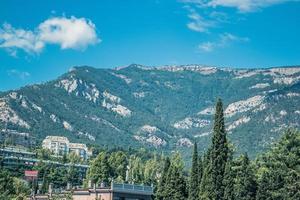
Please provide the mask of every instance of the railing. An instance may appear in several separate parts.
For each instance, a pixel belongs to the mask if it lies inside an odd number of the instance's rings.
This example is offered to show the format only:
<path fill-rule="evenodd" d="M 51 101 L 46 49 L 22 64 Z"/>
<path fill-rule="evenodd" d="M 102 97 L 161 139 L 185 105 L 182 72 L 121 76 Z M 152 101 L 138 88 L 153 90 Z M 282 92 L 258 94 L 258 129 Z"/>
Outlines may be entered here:
<path fill-rule="evenodd" d="M 32 162 L 36 163 L 37 162 L 42 162 L 46 163 L 59 165 L 62 166 L 68 166 L 66 167 L 73 166 L 83 168 L 89 168 L 89 165 L 78 164 L 66 163 L 62 163 L 55 161 L 47 160 L 43 160 L 32 158 L 21 157 L 11 156 L 6 156 L 2 159 L 5 161 L 6 160 L 16 160 Z"/>
<path fill-rule="evenodd" d="M 1 148 L 0 151 L 3 152 L 14 153 L 21 154 L 36 155 L 35 153 L 31 152 L 29 152 L 24 149 L 9 147 L 4 147 L 6 148 Z"/>
<path fill-rule="evenodd" d="M 113 190 L 129 192 L 131 191 L 132 192 L 140 192 L 145 193 L 151 195 L 153 194 L 153 188 L 150 186 L 141 185 L 129 184 L 116 183 L 112 183 L 112 188 Z"/>

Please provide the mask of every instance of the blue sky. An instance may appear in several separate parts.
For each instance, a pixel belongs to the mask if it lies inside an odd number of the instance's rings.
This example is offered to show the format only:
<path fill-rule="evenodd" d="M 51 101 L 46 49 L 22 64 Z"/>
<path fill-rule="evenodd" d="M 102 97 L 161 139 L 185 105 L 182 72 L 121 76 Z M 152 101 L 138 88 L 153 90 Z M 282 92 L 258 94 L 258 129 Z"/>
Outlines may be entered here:
<path fill-rule="evenodd" d="M 142 0 L 62 1 L 47 1 L 31 0 L 25 1 L 1 0 L 0 8 L 0 91 L 18 88 L 27 84 L 38 83 L 53 79 L 64 73 L 73 66 L 86 65 L 102 68 L 107 68 L 123 66 L 133 63 L 148 65 L 203 64 L 218 66 L 251 67 L 262 67 L 296 65 L 300 65 L 300 0 L 161 0 Z"/>

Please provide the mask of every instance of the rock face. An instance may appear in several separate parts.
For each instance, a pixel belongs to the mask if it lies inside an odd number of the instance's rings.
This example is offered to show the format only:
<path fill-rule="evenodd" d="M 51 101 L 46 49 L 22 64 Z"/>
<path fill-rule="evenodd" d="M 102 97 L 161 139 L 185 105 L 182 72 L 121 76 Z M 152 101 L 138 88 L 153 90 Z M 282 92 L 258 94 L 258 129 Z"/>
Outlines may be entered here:
<path fill-rule="evenodd" d="M 95 143 L 111 147 L 120 146 L 125 148 L 146 146 L 147 148 L 159 150 L 190 149 L 194 142 L 198 142 L 200 148 L 206 148 L 209 142 L 212 131 L 215 100 L 219 97 L 223 98 L 226 125 L 226 129 L 232 142 L 236 145 L 238 151 L 247 152 L 252 155 L 262 150 L 279 137 L 284 130 L 289 127 L 299 127 L 300 117 L 300 67 L 290 67 L 259 69 L 244 69 L 224 68 L 196 65 L 150 67 L 134 64 L 127 67 L 114 69 L 97 69 L 90 67 L 75 67 L 67 73 L 55 80 L 43 84 L 28 86 L 15 91 L 9 91 L 0 93 L 0 130 L 24 133 L 40 142 L 47 135 L 65 135 L 75 142 Z"/>

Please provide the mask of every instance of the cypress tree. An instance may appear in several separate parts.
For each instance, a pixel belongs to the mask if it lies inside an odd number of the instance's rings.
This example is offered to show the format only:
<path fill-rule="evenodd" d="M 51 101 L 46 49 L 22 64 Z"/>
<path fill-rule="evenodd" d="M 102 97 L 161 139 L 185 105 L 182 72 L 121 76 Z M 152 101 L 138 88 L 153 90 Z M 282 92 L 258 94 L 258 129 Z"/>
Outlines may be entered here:
<path fill-rule="evenodd" d="M 199 195 L 199 199 L 204 200 L 209 200 L 213 199 L 212 193 L 213 194 L 212 186 L 211 171 L 211 164 L 209 164 L 204 168 L 202 177 L 200 185 Z"/>
<path fill-rule="evenodd" d="M 218 99 L 216 106 L 216 110 L 214 120 L 213 134 L 212 138 L 211 161 L 211 168 L 212 190 L 213 194 L 212 195 L 212 199 L 217 200 L 221 200 L 223 197 L 224 190 L 223 185 L 224 173 L 228 155 L 228 147 L 226 135 L 224 117 L 223 108 L 223 104 L 221 100 L 222 99 Z"/>
<path fill-rule="evenodd" d="M 158 188 L 156 194 L 156 199 L 161 200 L 165 199 L 164 198 L 165 190 L 165 186 L 167 181 L 168 173 L 170 166 L 170 161 L 169 157 L 166 157 L 165 162 L 164 160 L 164 165 L 161 177 L 160 178 L 158 185 Z"/>
<path fill-rule="evenodd" d="M 225 168 L 225 173 L 223 181 L 224 189 L 224 200 L 234 200 L 234 173 L 232 167 L 233 163 L 233 159 L 232 154 L 231 152 L 228 157 L 228 159 Z"/>
<path fill-rule="evenodd" d="M 237 174 L 235 189 L 235 199 L 242 200 L 255 200 L 256 196 L 256 192 L 257 186 L 255 179 L 254 173 L 250 165 L 250 161 L 247 154 L 246 154 L 242 156 L 241 161 L 241 165 L 239 170 Z"/>
<path fill-rule="evenodd" d="M 189 190 L 189 200 L 194 200 L 198 199 L 198 195 L 199 177 L 199 169 L 198 154 L 197 145 L 195 142 L 194 147 L 192 161 L 192 165 L 190 177 Z"/>
<path fill-rule="evenodd" d="M 200 155 L 198 158 L 198 186 L 197 191 L 198 191 L 197 195 L 198 197 L 199 190 L 200 184 L 201 186 L 201 181 L 203 174 L 203 163 L 202 158 Z"/>
<path fill-rule="evenodd" d="M 179 164 L 174 162 L 176 162 L 176 158 L 173 158 L 170 167 L 168 171 L 166 185 L 165 183 L 165 188 L 163 200 L 183 200 L 187 199 L 186 183 L 183 174 L 183 168 L 182 168 L 176 164 Z"/>

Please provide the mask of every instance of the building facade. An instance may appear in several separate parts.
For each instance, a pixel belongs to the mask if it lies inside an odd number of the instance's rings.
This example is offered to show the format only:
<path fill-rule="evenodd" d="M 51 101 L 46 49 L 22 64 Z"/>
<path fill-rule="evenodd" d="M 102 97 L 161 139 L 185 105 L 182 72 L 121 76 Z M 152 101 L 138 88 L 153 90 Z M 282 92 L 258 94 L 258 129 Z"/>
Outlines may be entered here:
<path fill-rule="evenodd" d="M 93 200 L 97 199 L 102 200 L 152 200 L 153 193 L 153 189 L 151 186 L 137 185 L 133 184 L 129 184 L 111 183 L 111 187 L 97 187 L 86 189 L 78 189 L 73 191 L 73 200 Z"/>
<path fill-rule="evenodd" d="M 101 187 L 90 187 L 86 189 L 75 189 L 64 191 L 60 193 L 51 193 L 41 195 L 37 195 L 33 198 L 36 200 L 46 200 L 53 199 L 54 196 L 60 199 L 65 200 L 67 194 L 71 195 L 73 200 L 153 200 L 153 187 L 149 186 L 130 184 L 111 183 L 111 185 L 107 187 L 99 186 Z M 27 199 L 33 199 L 32 196 Z"/>
<path fill-rule="evenodd" d="M 56 155 L 66 155 L 72 152 L 79 156 L 83 159 L 85 160 L 89 158 L 92 154 L 92 152 L 87 148 L 86 144 L 76 143 L 70 143 L 68 139 L 68 138 L 60 136 L 48 136 L 43 140 L 42 145 L 42 147 L 45 149 L 49 149 L 50 151 Z"/>

